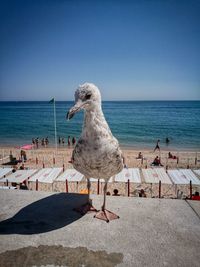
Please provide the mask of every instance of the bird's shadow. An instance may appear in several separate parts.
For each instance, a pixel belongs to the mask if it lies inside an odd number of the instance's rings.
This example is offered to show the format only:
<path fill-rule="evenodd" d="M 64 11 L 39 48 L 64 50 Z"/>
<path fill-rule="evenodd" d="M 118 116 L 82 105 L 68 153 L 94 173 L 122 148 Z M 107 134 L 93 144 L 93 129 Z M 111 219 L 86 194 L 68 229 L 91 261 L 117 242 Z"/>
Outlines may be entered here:
<path fill-rule="evenodd" d="M 0 222 L 0 234 L 18 234 L 27 235 L 43 233 L 58 229 L 63 227 L 74 222 L 83 216 L 73 210 L 73 209 L 86 203 L 87 199 L 87 195 L 79 194 L 67 193 L 59 193 L 44 198 L 30 204 L 24 207 L 11 218 L 4 220 Z"/>

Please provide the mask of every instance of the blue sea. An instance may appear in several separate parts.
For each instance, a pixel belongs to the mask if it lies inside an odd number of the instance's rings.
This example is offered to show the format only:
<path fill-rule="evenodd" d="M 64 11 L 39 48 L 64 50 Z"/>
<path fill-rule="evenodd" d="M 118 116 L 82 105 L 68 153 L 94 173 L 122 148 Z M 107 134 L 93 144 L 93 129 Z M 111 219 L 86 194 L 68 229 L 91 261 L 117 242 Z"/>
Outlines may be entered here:
<path fill-rule="evenodd" d="M 114 135 L 123 147 L 128 147 L 149 149 L 154 148 L 157 139 L 160 139 L 160 146 L 164 149 L 186 149 L 200 150 L 200 101 L 106 101 L 102 103 L 104 113 L 107 121 Z M 37 137 L 41 138 L 49 136 L 50 145 L 54 146 L 54 127 L 53 104 L 46 102 L 0 102 L 0 145 L 13 145 L 18 146 L 31 143 L 31 139 Z M 73 104 L 73 102 L 56 102 L 57 133 L 58 137 L 64 137 L 66 142 L 68 135 L 78 138 L 81 132 L 83 117 L 83 112 L 80 112 L 74 116 L 72 120 L 66 121 L 66 113 Z M 170 140 L 169 147 L 166 146 L 165 139 L 167 136 Z"/>

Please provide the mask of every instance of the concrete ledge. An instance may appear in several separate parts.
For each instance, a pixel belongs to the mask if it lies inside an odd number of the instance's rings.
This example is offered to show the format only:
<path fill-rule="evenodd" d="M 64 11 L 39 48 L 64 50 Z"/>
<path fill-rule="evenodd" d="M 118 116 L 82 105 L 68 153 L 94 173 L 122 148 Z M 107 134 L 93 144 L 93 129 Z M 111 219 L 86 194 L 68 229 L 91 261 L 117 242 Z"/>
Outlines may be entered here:
<path fill-rule="evenodd" d="M 192 200 L 187 200 L 187 202 L 197 215 L 200 219 L 200 201 Z"/>
<path fill-rule="evenodd" d="M 32 191 L 1 190 L 0 195 L 0 201 L 1 205 L 0 210 L 0 263 L 3 262 L 5 267 L 6 258 L 13 259 L 13 265 L 6 266 L 18 266 L 16 259 L 17 255 L 23 255 L 24 266 L 31 266 L 30 261 L 34 259 L 38 266 L 45 265 L 58 266 L 62 263 L 63 266 L 76 266 L 72 263 L 87 266 L 183 266 L 199 266 L 200 258 L 199 250 L 200 244 L 200 219 L 186 201 L 181 200 L 115 197 L 107 196 L 107 208 L 120 216 L 120 219 L 108 223 L 93 218 L 94 213 L 82 216 L 72 210 L 86 200 L 86 195 L 58 193 L 58 194 Z M 96 195 L 92 197 L 94 206 L 99 209 L 101 206 L 103 198 Z M 38 259 L 35 255 L 39 245 L 38 251 L 42 252 L 43 258 L 46 256 L 46 262 L 42 262 L 38 252 Z"/>

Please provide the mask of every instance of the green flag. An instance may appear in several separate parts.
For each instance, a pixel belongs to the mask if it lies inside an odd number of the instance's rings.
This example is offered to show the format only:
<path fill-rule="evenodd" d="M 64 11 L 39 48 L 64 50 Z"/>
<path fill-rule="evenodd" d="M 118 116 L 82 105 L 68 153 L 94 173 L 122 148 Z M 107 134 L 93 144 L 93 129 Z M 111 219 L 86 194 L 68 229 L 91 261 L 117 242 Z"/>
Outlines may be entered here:
<path fill-rule="evenodd" d="M 54 103 L 55 101 L 55 99 L 53 98 L 48 102 L 50 103 Z"/>

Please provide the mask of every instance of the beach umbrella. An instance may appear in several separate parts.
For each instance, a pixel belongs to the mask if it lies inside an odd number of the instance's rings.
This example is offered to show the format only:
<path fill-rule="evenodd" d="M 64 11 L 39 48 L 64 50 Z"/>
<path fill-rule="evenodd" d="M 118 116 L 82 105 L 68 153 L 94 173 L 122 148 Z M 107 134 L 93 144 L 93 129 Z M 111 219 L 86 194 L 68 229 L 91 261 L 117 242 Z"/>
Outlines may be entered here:
<path fill-rule="evenodd" d="M 29 150 L 33 149 L 33 145 L 31 144 L 28 144 L 21 146 L 20 149 L 25 150 Z"/>

